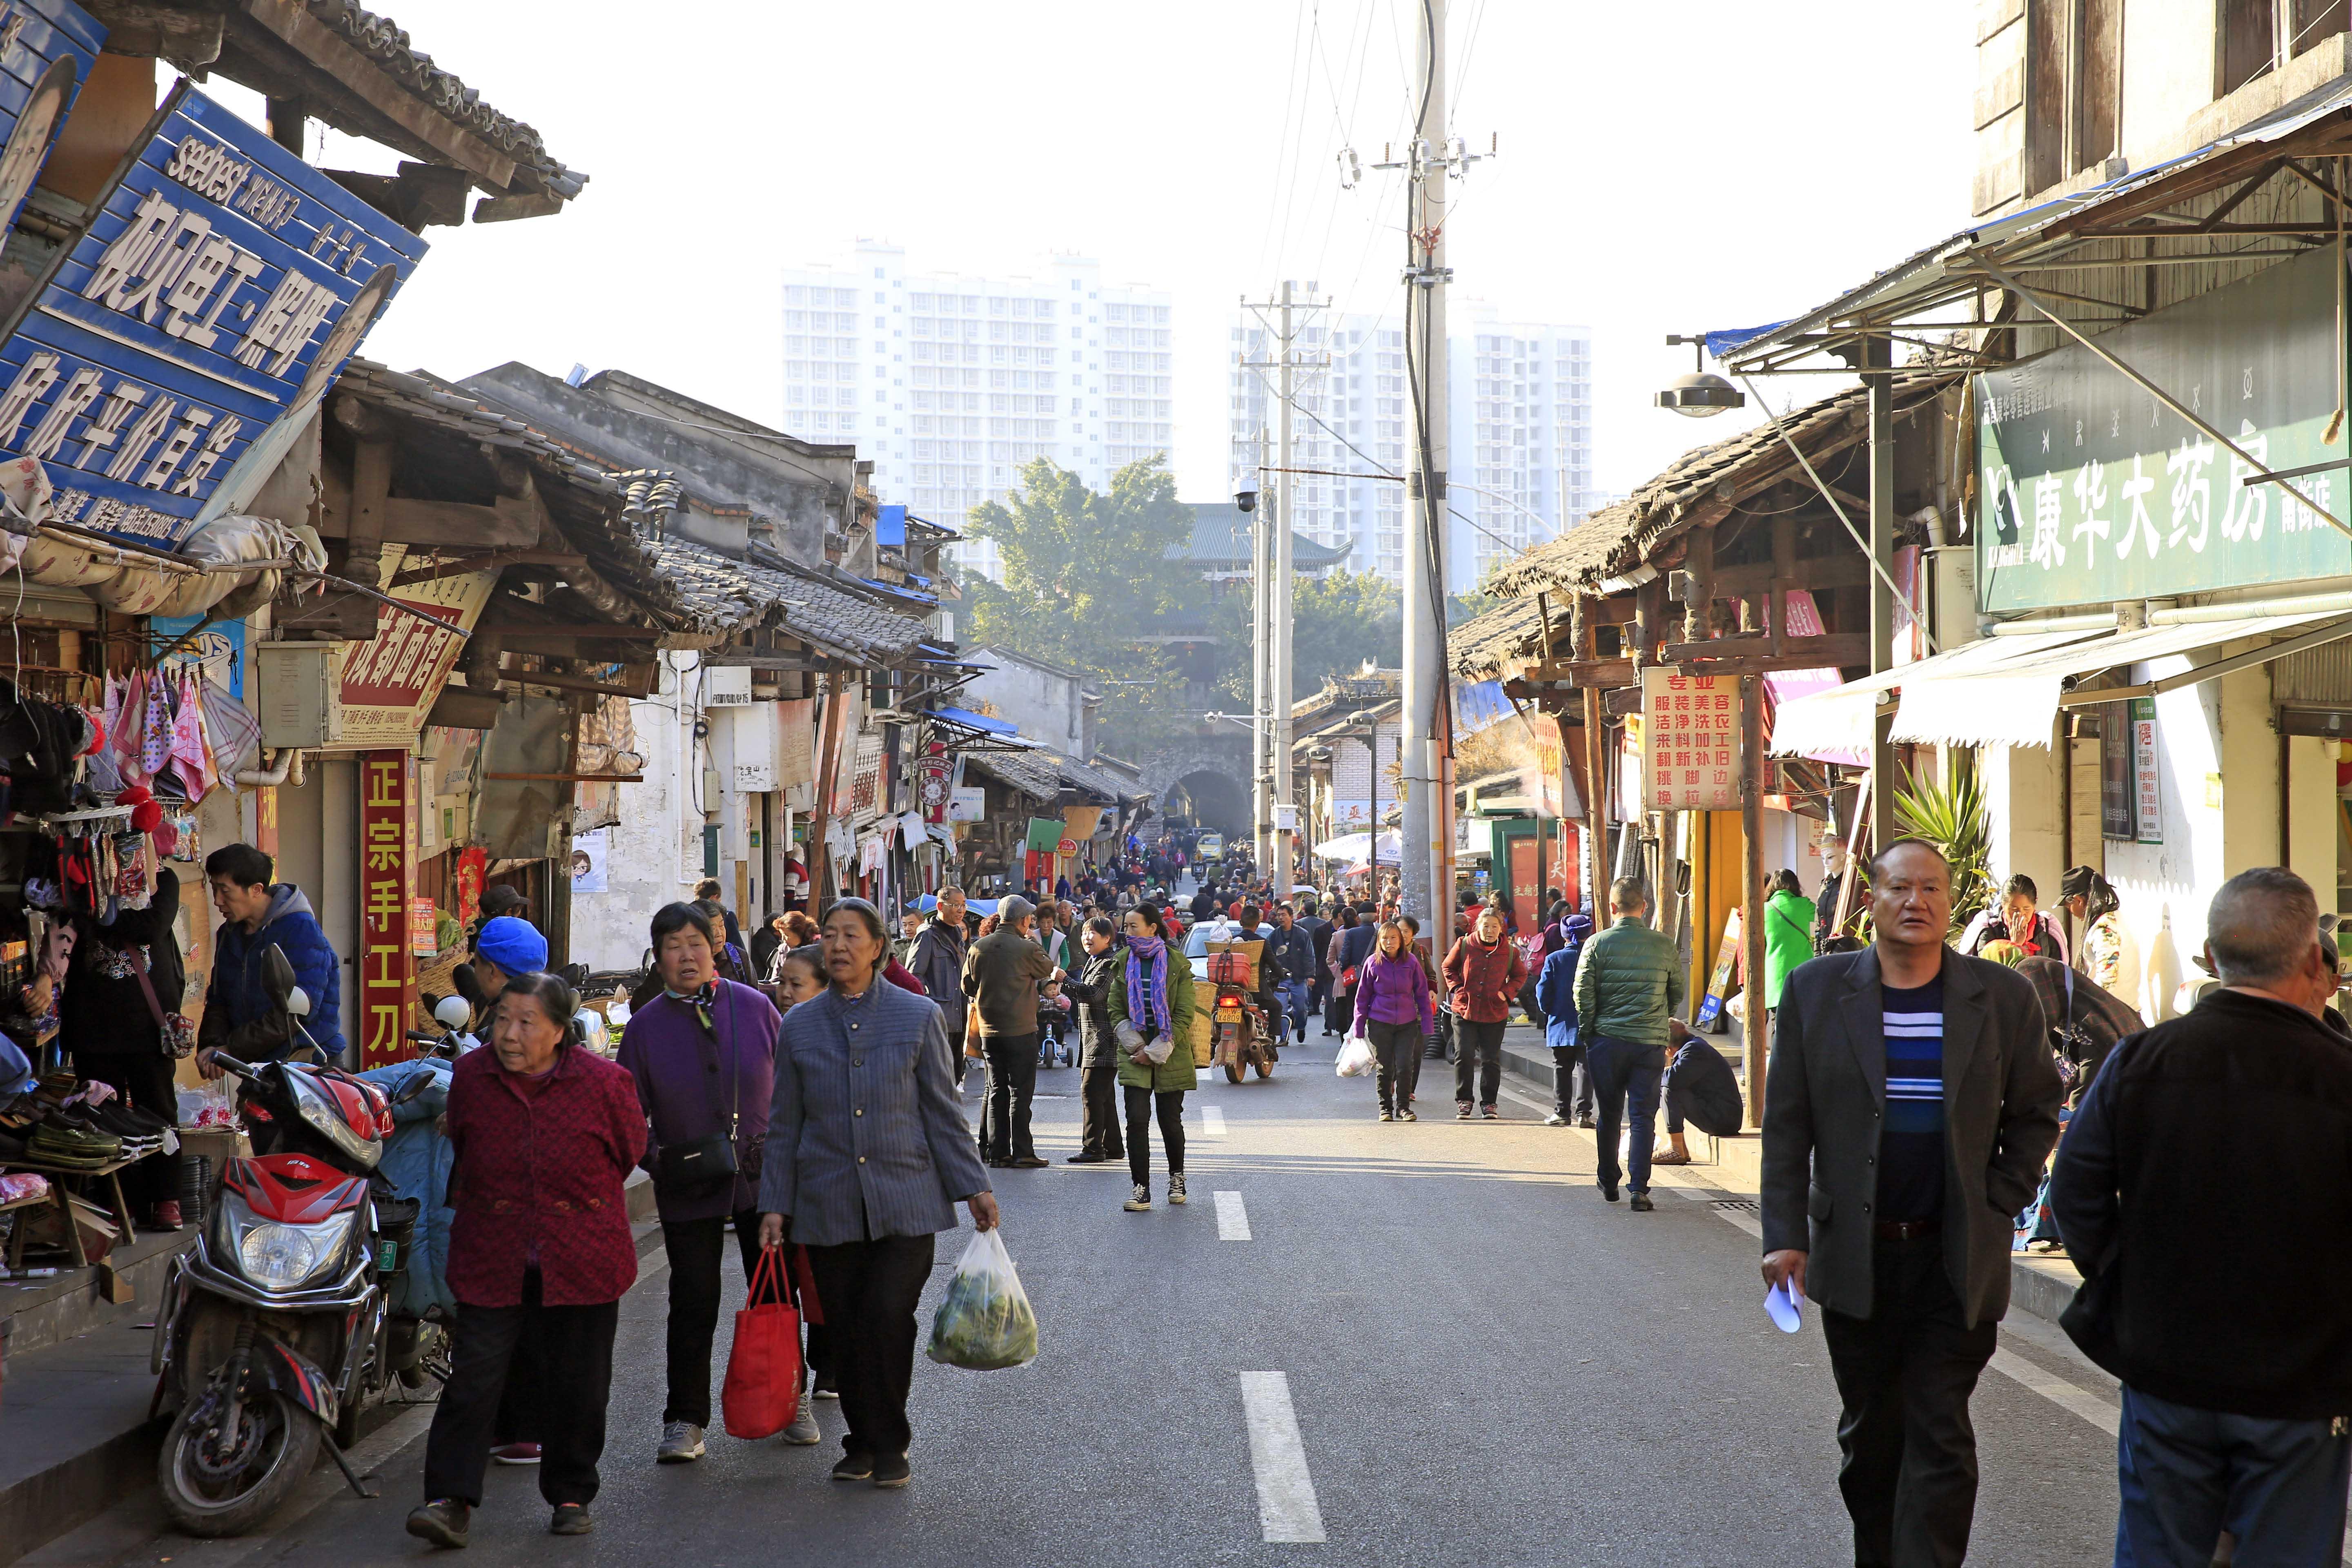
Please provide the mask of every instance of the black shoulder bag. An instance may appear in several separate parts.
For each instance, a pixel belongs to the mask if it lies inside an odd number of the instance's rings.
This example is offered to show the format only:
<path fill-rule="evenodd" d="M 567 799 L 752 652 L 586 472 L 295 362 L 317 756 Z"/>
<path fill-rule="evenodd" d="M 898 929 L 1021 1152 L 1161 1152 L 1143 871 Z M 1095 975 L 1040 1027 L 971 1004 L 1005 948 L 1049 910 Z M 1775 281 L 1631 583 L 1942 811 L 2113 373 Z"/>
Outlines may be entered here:
<path fill-rule="evenodd" d="M 735 1135 L 740 1121 L 740 1072 L 730 1075 L 730 1091 L 726 1131 L 661 1148 L 656 1178 L 657 1190 L 664 1195 L 684 1199 L 704 1197 L 733 1182 L 740 1171 Z M 726 1072 L 726 1061 L 714 1026 L 710 1044 L 715 1060 L 713 1071 Z M 731 993 L 728 999 L 730 1023 L 733 1010 Z"/>

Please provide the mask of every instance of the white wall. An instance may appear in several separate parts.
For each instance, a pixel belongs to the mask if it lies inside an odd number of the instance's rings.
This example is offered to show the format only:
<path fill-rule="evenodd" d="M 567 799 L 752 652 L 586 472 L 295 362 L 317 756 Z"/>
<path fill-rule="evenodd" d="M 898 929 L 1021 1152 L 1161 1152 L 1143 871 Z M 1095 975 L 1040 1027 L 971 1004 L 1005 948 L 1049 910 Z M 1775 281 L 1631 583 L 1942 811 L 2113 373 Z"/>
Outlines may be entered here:
<path fill-rule="evenodd" d="M 612 828 L 605 893 L 574 892 L 572 915 L 573 960 L 600 970 L 633 968 L 646 949 L 647 924 L 655 910 L 689 896 L 700 874 L 698 793 L 700 766 L 693 749 L 691 728 L 696 715 L 697 674 L 690 668 L 682 675 L 668 667 L 669 658 L 691 663 L 693 655 L 667 656 L 654 695 L 631 706 L 645 783 L 617 785 L 619 823 Z M 687 853 L 688 826 L 694 831 L 692 857 Z"/>
<path fill-rule="evenodd" d="M 1080 682 L 1013 658 L 1000 649 L 983 648 L 975 662 L 994 662 L 997 667 L 977 677 L 964 687 L 964 705 L 985 701 L 995 717 L 1015 725 L 1022 733 L 1065 753 L 1086 760 L 1082 709 L 1076 696 Z"/>

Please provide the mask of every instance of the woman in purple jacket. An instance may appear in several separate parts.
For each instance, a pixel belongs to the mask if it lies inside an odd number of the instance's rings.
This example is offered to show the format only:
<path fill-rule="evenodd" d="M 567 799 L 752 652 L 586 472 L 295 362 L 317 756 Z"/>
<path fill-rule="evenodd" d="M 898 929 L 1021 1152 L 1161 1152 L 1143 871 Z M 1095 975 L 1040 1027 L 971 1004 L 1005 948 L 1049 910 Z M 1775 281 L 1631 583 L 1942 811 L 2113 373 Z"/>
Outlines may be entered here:
<path fill-rule="evenodd" d="M 694 904 L 672 903 L 655 914 L 649 931 L 660 992 L 632 1015 L 618 1048 L 617 1062 L 633 1075 L 651 1131 L 643 1164 L 653 1176 L 670 1274 L 667 1327 L 667 1395 L 656 1459 L 661 1464 L 692 1462 L 704 1455 L 703 1430 L 709 1425 L 712 1346 L 720 1302 L 722 1261 L 730 1217 L 747 1282 L 758 1257 L 756 1196 L 772 1101 L 780 1015 L 765 995 L 748 984 L 718 977 L 723 941 L 716 921 Z M 689 1162 L 708 1166 L 713 1139 L 725 1139 L 734 1149 L 732 1177 L 696 1178 L 681 1169 Z M 796 1419 L 782 1434 L 786 1442 L 811 1446 L 821 1439 L 804 1392 Z"/>
<path fill-rule="evenodd" d="M 1369 1038 L 1378 1058 L 1376 1079 L 1381 1121 L 1418 1120 L 1411 1105 L 1410 1075 L 1418 1063 L 1425 1035 L 1433 1025 L 1433 995 L 1424 966 L 1406 944 L 1405 931 L 1398 923 L 1390 921 L 1379 926 L 1376 949 L 1360 968 L 1354 1003 L 1355 1035 Z"/>

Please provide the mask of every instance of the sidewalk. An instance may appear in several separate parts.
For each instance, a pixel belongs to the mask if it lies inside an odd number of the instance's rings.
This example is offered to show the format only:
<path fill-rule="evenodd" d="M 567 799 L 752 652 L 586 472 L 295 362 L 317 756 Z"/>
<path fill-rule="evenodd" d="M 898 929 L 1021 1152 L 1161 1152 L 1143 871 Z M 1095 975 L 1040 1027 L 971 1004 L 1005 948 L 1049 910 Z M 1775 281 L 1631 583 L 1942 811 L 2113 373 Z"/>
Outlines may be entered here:
<path fill-rule="evenodd" d="M 1718 1202 L 1755 1202 L 1760 1194 L 1760 1138 L 1753 1132 L 1719 1140 L 1692 1131 L 1688 1138 L 1694 1163 L 1675 1168 L 1677 1173 L 1721 1191 L 1726 1196 Z M 2011 1305 L 2054 1323 L 2072 1300 L 2081 1278 L 2063 1255 L 2012 1254 Z M 1541 1030 L 1532 1026 L 1514 1025 L 1507 1029 L 1503 1049 L 1507 1089 L 1517 1080 L 1520 1091 L 1549 1111 L 1557 1076 Z M 1733 1063 L 1736 1072 L 1742 1065 L 1736 1021 L 1730 1035 L 1711 1040 Z M 1575 1135 L 1590 1138 L 1591 1133 L 1575 1129 Z M 1664 1135 L 1662 1114 L 1658 1132 Z"/>
<path fill-rule="evenodd" d="M 164 1423 L 148 1418 L 157 1383 L 151 1361 L 153 1319 L 169 1258 L 195 1239 L 193 1230 L 144 1237 L 122 1251 L 135 1259 L 121 1268 L 137 1291 L 131 1301 L 117 1306 L 97 1300 L 92 1270 L 78 1270 L 26 1298 L 27 1308 L 0 1297 L 0 1331 L 7 1331 L 4 1383 L 0 1383 L 0 1568 L 94 1517 L 129 1495 L 152 1488 Z M 628 1206 L 641 1263 L 662 1247 L 650 1182 L 640 1172 L 627 1185 Z M 390 1419 L 397 1406 L 369 1413 L 375 1419 Z"/>

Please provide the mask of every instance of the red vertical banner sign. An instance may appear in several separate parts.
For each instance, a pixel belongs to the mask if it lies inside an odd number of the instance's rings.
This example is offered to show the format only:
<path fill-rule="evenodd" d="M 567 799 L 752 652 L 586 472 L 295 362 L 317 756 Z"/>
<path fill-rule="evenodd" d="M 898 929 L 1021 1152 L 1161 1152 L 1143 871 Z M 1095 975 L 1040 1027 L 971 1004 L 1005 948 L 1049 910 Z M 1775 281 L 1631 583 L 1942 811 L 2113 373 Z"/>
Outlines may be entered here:
<path fill-rule="evenodd" d="M 275 787 L 264 786 L 256 791 L 256 847 L 272 858 L 273 864 L 278 852 L 279 823 L 278 795 Z"/>
<path fill-rule="evenodd" d="M 404 1035 L 413 1003 L 414 979 L 409 928 L 415 880 L 415 858 L 409 812 L 414 792 L 414 762 L 408 752 L 385 750 L 362 752 L 361 771 L 361 987 L 359 1026 L 365 1068 L 392 1065 L 406 1056 Z"/>

